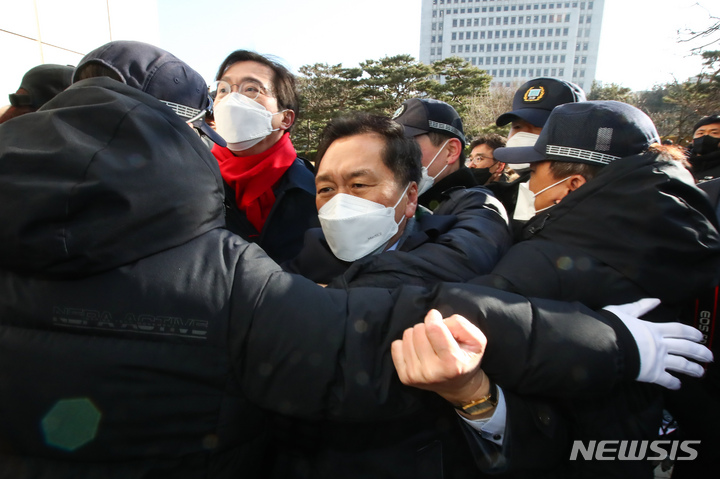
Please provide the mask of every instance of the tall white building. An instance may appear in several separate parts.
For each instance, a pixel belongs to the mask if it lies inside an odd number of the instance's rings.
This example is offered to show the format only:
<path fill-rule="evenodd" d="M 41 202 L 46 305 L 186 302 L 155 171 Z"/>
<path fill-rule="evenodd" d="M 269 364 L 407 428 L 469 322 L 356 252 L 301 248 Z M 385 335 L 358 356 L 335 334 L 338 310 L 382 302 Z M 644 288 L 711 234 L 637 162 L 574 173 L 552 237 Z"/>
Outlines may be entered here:
<path fill-rule="evenodd" d="M 605 0 L 560 2 L 533 0 L 422 0 L 420 62 L 429 63 L 456 55 L 493 76 L 493 85 L 515 86 L 531 78 L 543 76 L 555 77 L 574 82 L 589 92 L 595 75 L 602 19 Z"/>

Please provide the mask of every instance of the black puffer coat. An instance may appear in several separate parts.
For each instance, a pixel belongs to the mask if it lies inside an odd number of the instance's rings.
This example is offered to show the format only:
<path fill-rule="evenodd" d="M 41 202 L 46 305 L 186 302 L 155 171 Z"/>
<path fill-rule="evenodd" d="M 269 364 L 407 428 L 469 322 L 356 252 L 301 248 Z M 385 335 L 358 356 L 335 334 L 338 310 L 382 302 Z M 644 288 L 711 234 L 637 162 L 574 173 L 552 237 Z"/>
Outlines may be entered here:
<path fill-rule="evenodd" d="M 558 204 L 537 215 L 526 224 L 523 231 L 524 240 L 514 245 L 495 268 L 492 275 L 475 279 L 472 283 L 489 285 L 524 295 L 567 301 L 579 301 L 593 308 L 636 301 L 645 297 L 660 298 L 665 304 L 665 315 L 655 314 L 657 320 L 675 320 L 676 316 L 667 305 L 679 304 L 715 284 L 720 266 L 720 239 L 714 210 L 703 193 L 695 187 L 691 176 L 680 163 L 659 158 L 657 154 L 649 153 L 618 160 L 605 167 L 596 177 L 568 195 Z M 588 441 L 608 439 L 654 440 L 661 420 L 662 403 L 658 388 L 640 383 L 628 383 L 615 388 L 612 394 L 603 394 L 591 401 L 572 402 L 573 439 Z M 578 477 L 651 477 L 652 469 L 647 461 L 597 461 L 593 464 L 572 463 L 580 472 Z"/>

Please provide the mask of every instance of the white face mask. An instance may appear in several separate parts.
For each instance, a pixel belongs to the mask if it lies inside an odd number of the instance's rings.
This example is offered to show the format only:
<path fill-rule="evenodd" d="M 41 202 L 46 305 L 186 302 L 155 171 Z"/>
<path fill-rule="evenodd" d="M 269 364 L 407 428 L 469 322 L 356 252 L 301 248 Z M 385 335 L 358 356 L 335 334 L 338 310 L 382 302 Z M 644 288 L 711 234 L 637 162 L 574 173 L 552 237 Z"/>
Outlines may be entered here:
<path fill-rule="evenodd" d="M 435 176 L 431 177 L 429 176 L 428 171 L 429 167 L 433 164 L 435 160 L 450 140 L 446 140 L 430 162 L 427 167 L 423 166 L 421 170 L 421 178 L 420 182 L 418 186 L 418 195 L 421 195 L 433 186 L 435 178 L 438 176 L 447 168 L 448 164 L 445 165 Z"/>
<path fill-rule="evenodd" d="M 534 146 L 536 142 L 540 135 L 527 132 L 518 132 L 508 139 L 505 147 L 523 147 Z"/>
<path fill-rule="evenodd" d="M 553 206 L 553 205 L 548 206 L 539 210 L 535 210 L 535 200 L 537 196 L 553 187 L 558 185 L 570 178 L 569 176 L 547 187 L 536 193 L 533 193 L 529 188 L 529 182 L 519 184 L 518 197 L 515 210 L 513 215 L 513 219 L 521 221 L 526 221 L 530 219 L 538 213 L 544 211 Z"/>
<path fill-rule="evenodd" d="M 228 148 L 232 151 L 243 151 L 255 146 L 272 132 L 279 129 L 272 129 L 272 117 L 283 112 L 271 113 L 259 103 L 237 92 L 232 92 L 221 100 L 214 108 L 214 114 L 217 132 L 226 140 Z"/>
<path fill-rule="evenodd" d="M 388 207 L 372 201 L 346 194 L 338 193 L 319 210 L 318 217 L 326 240 L 334 255 L 341 260 L 351 262 L 366 256 L 385 245 L 398 231 L 399 223 L 395 223 L 395 209 L 400 203 L 408 189 L 409 184 L 403 192 L 394 207 Z"/>
<path fill-rule="evenodd" d="M 539 136 L 540 135 L 527 132 L 518 132 L 508 139 L 505 146 L 510 148 L 515 147 L 523 147 L 534 146 Z M 513 169 L 517 170 L 521 170 L 529 168 L 529 163 L 519 163 L 511 165 Z"/>

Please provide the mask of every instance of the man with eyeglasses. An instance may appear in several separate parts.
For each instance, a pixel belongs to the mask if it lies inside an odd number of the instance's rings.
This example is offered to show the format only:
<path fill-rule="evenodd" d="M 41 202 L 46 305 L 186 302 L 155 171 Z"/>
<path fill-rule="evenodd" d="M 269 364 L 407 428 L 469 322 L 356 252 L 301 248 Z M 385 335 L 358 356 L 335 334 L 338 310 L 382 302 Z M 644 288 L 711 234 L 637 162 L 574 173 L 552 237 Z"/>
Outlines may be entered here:
<path fill-rule="evenodd" d="M 495 182 L 499 182 L 506 183 L 519 177 L 514 171 L 507 167 L 506 163 L 500 162 L 494 158 L 493 153 L 495 149 L 506 146 L 506 139 L 498 134 L 486 134 L 472 141 L 470 145 L 470 149 L 471 153 L 468 157 L 468 165 L 472 173 L 479 185 L 486 185 Z"/>
<path fill-rule="evenodd" d="M 225 184 L 226 197 L 225 202 L 227 228 L 247 240 L 258 244 L 277 262 L 287 261 L 299 254 L 305 230 L 318 225 L 312 167 L 306 160 L 298 157 L 289 135 L 299 109 L 299 100 L 293 75 L 281 64 L 254 52 L 239 50 L 229 54 L 220 67 L 210 94 L 214 99 L 214 118 L 217 131 L 228 142 L 226 147 L 215 145 L 211 151 L 218 161 Z"/>

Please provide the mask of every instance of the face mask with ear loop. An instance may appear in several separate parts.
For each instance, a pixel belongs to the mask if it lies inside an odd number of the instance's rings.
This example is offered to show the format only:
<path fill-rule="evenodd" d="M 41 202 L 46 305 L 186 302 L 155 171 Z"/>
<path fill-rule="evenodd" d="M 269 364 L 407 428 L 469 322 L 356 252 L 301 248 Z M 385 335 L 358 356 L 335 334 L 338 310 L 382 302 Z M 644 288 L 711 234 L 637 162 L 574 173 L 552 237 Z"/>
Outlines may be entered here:
<path fill-rule="evenodd" d="M 344 261 L 351 262 L 364 257 L 379 249 L 384 245 L 397 233 L 399 226 L 406 218 L 404 214 L 399 223 L 395 222 L 395 209 L 403 199 L 410 185 L 409 183 L 393 207 L 386 207 L 382 204 L 351 195 L 339 193 L 319 209 L 318 216 L 326 241 L 335 256 Z"/>
<path fill-rule="evenodd" d="M 433 186 L 435 178 L 438 176 L 447 168 L 448 164 L 445 165 L 435 176 L 431 177 L 429 176 L 428 171 L 429 168 L 434 162 L 440 153 L 451 139 L 446 140 L 430 162 L 427 167 L 423 166 L 421 170 L 421 179 L 418 186 L 418 195 L 421 195 Z"/>
<path fill-rule="evenodd" d="M 534 194 L 529 188 L 529 181 L 524 183 L 519 184 L 518 197 L 515 210 L 513 216 L 513 220 L 523 221 L 527 221 L 537 214 L 548 209 L 554 205 L 548 206 L 539 210 L 535 210 L 535 200 L 538 195 L 562 183 L 571 177 L 567 177 L 545 188 Z"/>
<path fill-rule="evenodd" d="M 272 129 L 272 117 L 288 110 L 283 110 L 276 113 L 271 113 L 259 103 L 237 92 L 233 92 L 220 100 L 214 109 L 214 115 L 217 131 L 226 141 L 228 149 L 232 151 L 241 151 L 249 149 L 259 143 L 271 133 L 280 129 Z"/>

